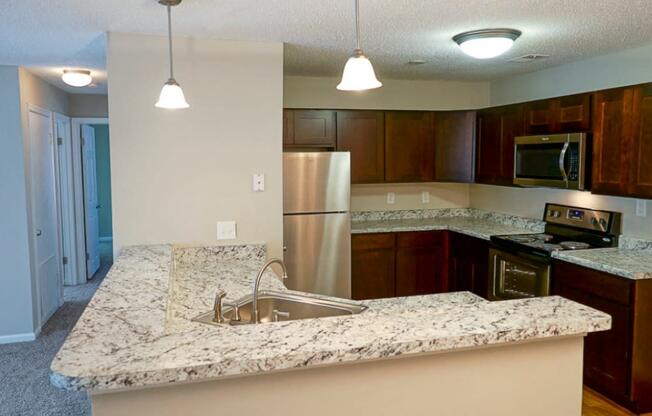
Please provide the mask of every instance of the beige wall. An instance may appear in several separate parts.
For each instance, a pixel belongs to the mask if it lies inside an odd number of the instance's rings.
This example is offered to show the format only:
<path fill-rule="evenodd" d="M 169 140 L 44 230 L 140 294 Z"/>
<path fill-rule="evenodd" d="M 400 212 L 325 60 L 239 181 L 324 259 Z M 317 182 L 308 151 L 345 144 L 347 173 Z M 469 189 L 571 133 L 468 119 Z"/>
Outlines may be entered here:
<path fill-rule="evenodd" d="M 108 98 L 106 95 L 92 94 L 71 94 L 69 97 L 69 117 L 94 117 L 103 118 L 108 117 Z"/>
<path fill-rule="evenodd" d="M 167 76 L 167 45 L 165 37 L 111 33 L 108 37 L 109 108 L 111 132 L 111 159 L 114 233 L 114 246 L 162 243 L 216 244 L 216 221 L 221 220 L 237 220 L 238 242 L 267 242 L 271 255 L 282 255 L 282 97 L 283 45 L 279 43 L 233 42 L 179 37 L 175 39 L 175 76 L 182 86 L 191 107 L 186 110 L 169 111 L 155 108 L 154 103 Z M 253 173 L 266 174 L 266 192 L 255 193 L 251 190 Z"/>
<path fill-rule="evenodd" d="M 463 82 L 438 80 L 428 81 L 415 81 L 383 79 L 383 88 L 360 93 L 342 92 L 335 89 L 339 79 L 329 78 L 294 76 L 285 76 L 284 81 L 284 108 L 379 109 L 422 110 L 448 110 L 481 108 L 489 105 L 489 82 Z M 353 185 L 351 192 L 351 210 L 362 210 L 424 209 L 429 208 L 466 207 L 469 203 L 469 186 L 464 184 L 383 184 L 381 185 Z M 421 199 L 421 192 L 426 190 L 431 193 L 430 204 L 422 204 Z M 387 192 L 396 193 L 396 204 L 386 204 Z"/>
<path fill-rule="evenodd" d="M 364 92 L 344 92 L 336 90 L 339 79 L 331 78 L 295 76 L 285 76 L 284 81 L 284 107 L 288 108 L 381 109 L 416 110 L 439 110 L 472 109 L 489 106 L 489 82 L 427 81 L 419 81 L 382 79 L 383 87 L 378 89 Z"/>

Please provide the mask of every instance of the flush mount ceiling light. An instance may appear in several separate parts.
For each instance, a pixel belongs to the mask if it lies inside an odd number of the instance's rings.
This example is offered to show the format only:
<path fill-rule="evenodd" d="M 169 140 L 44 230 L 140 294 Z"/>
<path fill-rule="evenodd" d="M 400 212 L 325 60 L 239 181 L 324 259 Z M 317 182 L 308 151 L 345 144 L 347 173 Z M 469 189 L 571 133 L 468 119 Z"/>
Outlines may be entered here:
<path fill-rule="evenodd" d="M 170 76 L 168 80 L 164 85 L 161 91 L 158 102 L 154 105 L 159 108 L 172 109 L 182 109 L 190 107 L 186 100 L 182 89 L 174 77 L 173 66 L 172 30 L 171 17 L 171 7 L 176 6 L 181 3 L 181 0 L 158 0 L 159 4 L 166 6 L 167 10 L 168 24 L 168 36 L 169 64 Z"/>
<path fill-rule="evenodd" d="M 356 36 L 356 48 L 351 56 L 345 64 L 341 81 L 336 88 L 343 91 L 361 91 L 378 88 L 383 85 L 376 77 L 372 64 L 366 56 L 361 48 L 360 43 L 359 5 L 359 0 L 355 0 Z"/>
<path fill-rule="evenodd" d="M 63 71 L 62 78 L 63 82 L 70 86 L 77 87 L 84 87 L 90 85 L 92 81 L 91 71 L 87 70 L 75 69 L 64 69 Z"/>
<path fill-rule="evenodd" d="M 477 30 L 461 33 L 453 37 L 453 40 L 459 45 L 463 52 L 472 57 L 479 59 L 489 59 L 501 55 L 511 48 L 515 40 L 521 35 L 520 31 L 513 29 L 485 29 L 481 30 Z"/>

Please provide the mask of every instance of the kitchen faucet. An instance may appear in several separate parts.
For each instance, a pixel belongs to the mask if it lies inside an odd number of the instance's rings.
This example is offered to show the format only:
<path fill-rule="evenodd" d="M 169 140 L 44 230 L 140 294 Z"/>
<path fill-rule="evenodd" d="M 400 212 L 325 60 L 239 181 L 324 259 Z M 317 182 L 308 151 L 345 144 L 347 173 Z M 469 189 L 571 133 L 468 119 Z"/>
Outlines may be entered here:
<path fill-rule="evenodd" d="M 274 258 L 267 261 L 262 267 L 259 272 L 257 276 L 254 284 L 252 306 L 251 323 L 259 323 L 258 298 L 258 294 L 259 290 L 260 282 L 264 273 L 272 264 L 276 263 L 280 265 L 283 272 L 282 279 L 288 279 L 286 267 L 282 259 Z"/>

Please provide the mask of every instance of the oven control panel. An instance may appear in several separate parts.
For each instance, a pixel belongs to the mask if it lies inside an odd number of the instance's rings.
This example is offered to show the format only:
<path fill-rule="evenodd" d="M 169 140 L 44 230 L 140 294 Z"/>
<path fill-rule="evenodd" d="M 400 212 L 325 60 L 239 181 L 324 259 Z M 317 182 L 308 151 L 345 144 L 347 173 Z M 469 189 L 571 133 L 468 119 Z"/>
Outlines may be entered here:
<path fill-rule="evenodd" d="M 546 208 L 544 216 L 544 221 L 551 223 L 575 227 L 589 230 L 619 234 L 620 230 L 620 213 L 582 208 L 553 204 L 546 204 Z"/>

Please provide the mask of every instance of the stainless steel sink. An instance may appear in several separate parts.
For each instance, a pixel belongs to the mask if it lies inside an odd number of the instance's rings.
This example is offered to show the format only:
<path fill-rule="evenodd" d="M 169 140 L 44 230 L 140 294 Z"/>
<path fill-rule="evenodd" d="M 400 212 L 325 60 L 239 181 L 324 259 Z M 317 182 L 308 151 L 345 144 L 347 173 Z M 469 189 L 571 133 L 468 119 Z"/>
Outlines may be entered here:
<path fill-rule="evenodd" d="M 327 300 L 316 297 L 272 291 L 260 291 L 258 299 L 259 318 L 261 323 L 337 316 L 354 315 L 362 312 L 368 308 L 353 302 Z M 193 318 L 193 321 L 214 325 L 221 325 L 225 323 L 233 325 L 251 323 L 252 309 L 252 296 L 247 296 L 235 302 L 239 307 L 240 320 L 235 320 L 235 311 L 233 307 L 225 307 L 223 311 L 224 323 L 218 323 L 214 321 L 214 311 L 210 311 Z"/>

